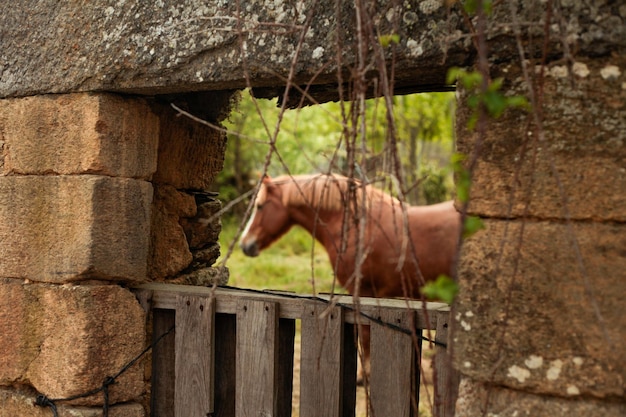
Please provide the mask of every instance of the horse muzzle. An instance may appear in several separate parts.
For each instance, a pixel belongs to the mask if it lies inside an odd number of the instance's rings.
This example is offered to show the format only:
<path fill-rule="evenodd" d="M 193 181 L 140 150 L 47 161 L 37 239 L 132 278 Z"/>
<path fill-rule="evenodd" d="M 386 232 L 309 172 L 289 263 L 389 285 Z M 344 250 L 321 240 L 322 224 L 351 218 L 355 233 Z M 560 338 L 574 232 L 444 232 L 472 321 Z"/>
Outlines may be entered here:
<path fill-rule="evenodd" d="M 241 242 L 240 246 L 245 255 L 251 257 L 255 257 L 259 255 L 260 251 L 258 245 L 254 242 Z"/>

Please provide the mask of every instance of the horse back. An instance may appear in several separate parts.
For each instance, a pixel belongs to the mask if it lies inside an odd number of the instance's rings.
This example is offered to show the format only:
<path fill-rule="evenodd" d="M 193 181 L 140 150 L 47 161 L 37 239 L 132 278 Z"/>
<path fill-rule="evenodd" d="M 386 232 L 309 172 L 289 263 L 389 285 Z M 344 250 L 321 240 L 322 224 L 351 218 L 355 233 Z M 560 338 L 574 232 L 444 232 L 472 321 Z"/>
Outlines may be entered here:
<path fill-rule="evenodd" d="M 427 281 L 435 279 L 438 275 L 443 274 L 451 275 L 453 265 L 457 252 L 461 226 L 461 218 L 452 201 L 447 201 L 442 203 L 426 206 L 414 206 L 409 208 L 408 213 L 411 236 L 422 274 Z"/>

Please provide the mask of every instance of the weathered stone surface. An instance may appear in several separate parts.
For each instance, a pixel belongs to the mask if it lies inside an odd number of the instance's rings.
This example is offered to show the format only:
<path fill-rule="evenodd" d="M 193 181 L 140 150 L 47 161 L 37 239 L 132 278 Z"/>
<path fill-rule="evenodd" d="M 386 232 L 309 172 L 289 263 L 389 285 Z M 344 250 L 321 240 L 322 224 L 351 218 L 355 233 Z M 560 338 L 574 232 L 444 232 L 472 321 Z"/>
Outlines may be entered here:
<path fill-rule="evenodd" d="M 24 382 L 24 374 L 30 363 L 39 353 L 39 349 L 43 336 L 43 330 L 40 325 L 42 320 L 39 310 L 38 301 L 33 293 L 25 291 L 24 286 L 17 280 L 0 279 L 0 385 L 6 385 L 12 382 Z"/>
<path fill-rule="evenodd" d="M 294 82 L 302 85 L 336 83 L 337 67 L 336 58 L 341 55 L 341 65 L 347 72 L 356 66 L 358 49 L 356 15 L 351 2 L 320 1 L 278 2 L 267 0 L 248 2 L 238 10 L 237 2 L 162 1 L 146 7 L 143 1 L 135 0 L 121 4 L 106 0 L 83 3 L 53 3 L 30 0 L 21 2 L 19 9 L 6 1 L 0 7 L 0 25 L 3 29 L 0 62 L 0 97 L 95 90 L 138 92 L 150 94 L 241 88 L 250 83 L 258 87 L 284 85 L 293 65 Z M 393 46 L 395 65 L 396 87 L 443 85 L 447 68 L 466 65 L 473 54 L 471 38 L 458 4 L 447 10 L 439 0 L 410 0 L 398 5 L 388 2 L 370 4 L 371 15 L 360 17 L 366 34 L 362 40 L 371 47 L 367 65 L 374 62 L 373 48 L 379 48 L 378 34 L 398 34 L 400 42 Z M 567 16 L 566 24 L 550 26 L 550 47 L 558 48 L 561 41 L 580 54 L 605 54 L 626 49 L 624 22 L 626 13 L 617 2 L 572 2 L 559 5 L 553 16 Z M 496 62 L 517 59 L 509 3 L 496 3 L 490 37 L 499 41 L 490 50 Z M 523 22 L 522 29 L 539 39 L 544 38 L 545 2 L 519 0 L 517 22 Z"/>
<path fill-rule="evenodd" d="M 626 10 L 617 2 L 598 1 L 594 2 L 564 1 L 557 4 L 548 4 L 541 0 L 519 1 L 515 2 L 494 4 L 493 11 L 487 28 L 489 40 L 489 59 L 493 62 L 519 61 L 519 51 L 513 36 L 515 27 L 520 29 L 524 41 L 529 40 L 524 46 L 526 57 L 533 55 L 540 58 L 545 46 L 547 55 L 561 58 L 563 54 L 574 53 L 578 56 L 605 56 L 615 52 L 623 53 L 626 46 L 626 28 L 624 24 L 626 17 Z M 532 45 L 528 37 L 534 40 L 541 39 L 541 44 Z M 516 17 L 510 12 L 514 6 L 516 11 Z"/>
<path fill-rule="evenodd" d="M 143 349 L 145 342 L 145 313 L 131 292 L 116 285 L 72 285 L 28 284 L 18 280 L 5 279 L 0 281 L 0 326 L 0 385 L 24 384 L 29 385 L 50 398 L 62 398 L 83 393 L 99 387 L 107 376 L 114 375 Z M 134 400 L 143 393 L 143 367 L 138 363 L 122 374 L 109 389 L 111 404 Z M 73 400 L 71 404 L 88 405 L 102 404 L 103 397 L 100 393 L 84 399 Z"/>
<path fill-rule="evenodd" d="M 623 398 L 626 392 L 626 351 L 622 348 L 626 335 L 626 317 L 623 313 L 626 297 L 622 290 L 626 263 L 626 225 L 610 223 L 579 223 L 565 224 L 548 222 L 487 220 L 485 228 L 463 244 L 459 275 L 461 289 L 454 323 L 455 365 L 464 374 L 474 379 L 525 391 L 571 397 L 585 396 Z"/>
<path fill-rule="evenodd" d="M 0 389 L 0 417 L 49 417 L 53 415 L 51 409 L 37 406 L 34 403 L 34 396 L 26 395 L 6 390 Z M 57 405 L 58 417 L 103 417 L 102 407 L 77 407 L 73 406 Z M 108 410 L 108 417 L 145 417 L 145 412 L 143 408 L 140 404 L 124 404 L 112 406 Z"/>
<path fill-rule="evenodd" d="M 3 42 L 0 60 L 0 97 L 93 90 L 137 92 L 149 94 L 239 88 L 245 87 L 249 79 L 255 86 L 283 86 L 293 61 L 298 84 L 335 82 L 337 72 L 334 63 L 338 49 L 347 68 L 354 66 L 356 59 L 356 27 L 354 10 L 350 2 L 336 3 L 330 0 L 293 2 L 258 1 L 248 2 L 240 8 L 233 2 L 179 1 L 167 0 L 146 6 L 143 1 L 127 1 L 123 4 L 102 0 L 81 4 L 26 1 L 17 8 L 4 3 L 0 8 L 0 25 L 3 29 Z M 398 33 L 401 43 L 395 47 L 397 85 L 403 80 L 426 85 L 445 83 L 445 66 L 463 64 L 470 43 L 445 39 L 462 22 L 455 8 L 450 14 L 439 0 L 420 1 L 412 0 L 394 10 L 393 5 L 385 2 L 372 5 L 375 12 L 372 19 L 380 34 Z M 374 38 L 366 41 L 378 43 Z"/>
<path fill-rule="evenodd" d="M 212 201 L 203 202 L 197 205 L 197 214 L 192 218 L 188 218 L 182 219 L 181 225 L 185 231 L 189 244 L 192 249 L 202 249 L 209 245 L 218 241 L 220 230 L 221 232 L 221 216 L 219 215 L 222 205 L 220 201 L 216 199 L 212 199 Z"/>
<path fill-rule="evenodd" d="M 145 281 L 149 244 L 150 210 L 152 198 L 152 187 L 149 182 L 131 179 L 83 175 L 79 176 L 0 176 L 0 235 L 0 247 L 3 251 L 0 266 L 0 277 L 20 278 L 58 283 L 90 279 L 132 281 Z"/>
<path fill-rule="evenodd" d="M 226 285 L 229 279 L 229 270 L 227 267 L 219 266 L 213 267 L 205 267 L 191 271 L 190 273 L 184 273 L 178 276 L 174 279 L 168 282 L 177 284 L 201 286 Z"/>
<path fill-rule="evenodd" d="M 35 401 L 36 393 L 25 390 L 6 390 L 0 388 L 0 417 L 48 417 L 52 416 L 51 408 L 44 408 L 35 405 Z M 57 404 L 58 417 L 103 417 L 102 407 L 80 407 Z M 108 411 L 110 417 L 144 417 L 145 413 L 144 408 L 139 404 L 122 404 L 111 406 Z"/>
<path fill-rule="evenodd" d="M 148 267 L 148 273 L 151 280 L 158 280 L 174 276 L 184 269 L 191 263 L 193 258 L 183 229 L 180 223 L 180 218 L 193 217 L 196 213 L 196 206 L 193 196 L 176 190 L 174 187 L 166 185 L 155 186 L 151 225 L 151 234 L 150 261 Z"/>
<path fill-rule="evenodd" d="M 527 216 L 548 219 L 572 219 L 626 221 L 626 114 L 626 55 L 592 60 L 582 60 L 574 63 L 574 73 L 567 77 L 567 66 L 552 65 L 545 69 L 547 74 L 543 82 L 544 108 L 538 112 L 543 120 L 543 137 L 539 138 L 532 124 L 532 117 L 520 111 L 509 111 L 498 121 L 491 121 L 480 149 L 472 186 L 471 213 L 491 217 Z M 458 114 L 458 150 L 472 156 L 477 144 L 478 134 L 464 129 L 471 110 L 460 106 Z M 510 93 L 527 95 L 519 69 L 514 66 L 504 66 L 499 69 L 512 82 Z"/>
<path fill-rule="evenodd" d="M 626 415 L 626 402 L 603 402 L 589 398 L 575 398 L 577 399 L 540 396 L 495 386 L 490 386 L 464 378 L 460 386 L 459 398 L 457 402 L 455 416 L 460 417 L 488 416 L 509 417 L 529 417 L 584 416 L 621 417 Z"/>
<path fill-rule="evenodd" d="M 229 275 L 210 268 L 219 256 L 220 250 L 218 241 L 221 224 L 219 218 L 211 219 L 212 215 L 219 211 L 221 203 L 211 197 L 204 196 L 211 201 L 204 201 L 197 195 L 202 193 L 191 194 L 180 191 L 169 185 L 157 185 L 155 189 L 152 214 L 151 250 L 149 265 L 149 275 L 152 280 L 160 280 L 177 276 L 181 272 L 192 277 L 181 277 L 182 281 L 205 282 L 212 281 L 224 283 Z"/>
<path fill-rule="evenodd" d="M 95 174 L 148 179 L 156 170 L 159 122 L 144 100 L 100 93 L 37 96 L 20 99 L 0 100 L 0 141 L 5 145 L 0 147 L 0 160 L 5 160 L 0 166 L 0 175 L 15 174 Z"/>
<path fill-rule="evenodd" d="M 168 107 L 161 107 L 158 112 L 160 119 L 160 133 L 157 171 L 153 177 L 155 183 L 171 185 L 178 189 L 207 190 L 218 173 L 222 170 L 226 145 L 226 134 L 222 132 L 185 117 L 178 116 L 174 110 Z"/>

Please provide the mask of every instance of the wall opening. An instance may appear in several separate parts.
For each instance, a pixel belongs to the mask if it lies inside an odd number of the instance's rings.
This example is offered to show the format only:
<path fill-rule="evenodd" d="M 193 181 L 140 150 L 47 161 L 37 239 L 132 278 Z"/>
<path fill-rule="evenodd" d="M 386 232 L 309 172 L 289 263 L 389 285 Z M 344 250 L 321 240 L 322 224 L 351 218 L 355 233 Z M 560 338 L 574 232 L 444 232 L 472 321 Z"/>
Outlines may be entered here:
<path fill-rule="evenodd" d="M 390 101 L 384 97 L 368 99 L 359 104 L 352 101 L 331 102 L 292 109 L 282 109 L 278 100 L 257 99 L 246 89 L 225 124 L 228 131 L 228 139 L 224 168 L 213 185 L 227 209 L 222 218 L 221 248 L 222 254 L 218 262 L 228 267 L 230 276 L 229 285 L 246 288 L 279 290 L 310 294 L 348 292 L 336 280 L 335 266 L 330 262 L 325 248 L 303 229 L 296 226 L 257 257 L 247 257 L 237 243 L 254 208 L 252 201 L 256 195 L 260 179 L 266 175 L 272 178 L 282 175 L 321 174 L 331 173 L 343 175 L 372 185 L 410 205 L 430 205 L 454 198 L 453 168 L 451 162 L 454 146 L 455 92 L 435 92 L 392 96 Z M 433 379 L 431 363 L 435 347 L 424 342 L 422 358 L 422 389 L 420 407 L 422 415 L 430 415 L 433 401 Z M 299 346 L 300 330 L 298 321 L 296 336 L 293 407 L 297 407 Z M 360 386 L 357 390 L 357 416 L 367 415 L 367 388 Z"/>

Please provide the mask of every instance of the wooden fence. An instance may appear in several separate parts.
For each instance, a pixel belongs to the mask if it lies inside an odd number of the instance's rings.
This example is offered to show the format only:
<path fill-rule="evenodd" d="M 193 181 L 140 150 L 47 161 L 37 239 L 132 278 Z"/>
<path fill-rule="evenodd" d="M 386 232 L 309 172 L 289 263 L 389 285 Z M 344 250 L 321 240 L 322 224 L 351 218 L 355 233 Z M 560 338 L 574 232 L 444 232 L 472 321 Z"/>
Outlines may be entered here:
<path fill-rule="evenodd" d="M 351 296 L 334 297 L 330 303 L 302 296 L 254 292 L 232 289 L 185 286 L 152 283 L 141 286 L 134 291 L 145 309 L 152 311 L 153 340 L 176 327 L 153 348 L 151 375 L 151 417 L 291 416 L 292 410 L 295 322 L 300 319 L 301 340 L 299 417 L 343 417 L 355 415 L 356 375 L 355 323 L 371 326 L 371 371 L 369 379 L 369 404 L 371 416 L 417 416 L 420 377 L 419 366 L 421 343 L 419 337 L 424 329 L 436 330 L 436 340 L 447 343 L 449 308 L 446 304 L 398 300 L 359 298 L 357 313 Z M 434 416 L 453 416 L 458 382 L 450 366 L 445 347 L 436 347 Z M 415 329 L 409 335 L 399 329 Z M 378 324 L 378 320 L 397 327 Z"/>

